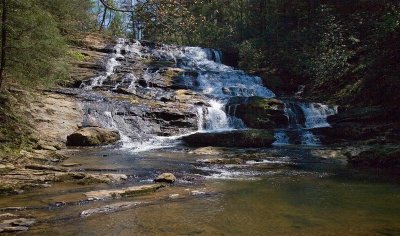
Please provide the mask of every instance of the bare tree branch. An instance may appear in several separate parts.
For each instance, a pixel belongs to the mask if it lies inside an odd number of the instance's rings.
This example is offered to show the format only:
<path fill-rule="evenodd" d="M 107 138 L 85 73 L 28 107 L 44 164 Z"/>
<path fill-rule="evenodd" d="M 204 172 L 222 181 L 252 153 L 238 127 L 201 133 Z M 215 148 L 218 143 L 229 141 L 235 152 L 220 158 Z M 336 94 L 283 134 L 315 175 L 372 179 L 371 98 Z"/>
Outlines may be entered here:
<path fill-rule="evenodd" d="M 112 6 L 105 0 L 100 0 L 101 4 L 102 3 L 104 7 L 114 11 L 123 12 L 134 12 L 134 10 L 132 9 L 120 9 Z"/>

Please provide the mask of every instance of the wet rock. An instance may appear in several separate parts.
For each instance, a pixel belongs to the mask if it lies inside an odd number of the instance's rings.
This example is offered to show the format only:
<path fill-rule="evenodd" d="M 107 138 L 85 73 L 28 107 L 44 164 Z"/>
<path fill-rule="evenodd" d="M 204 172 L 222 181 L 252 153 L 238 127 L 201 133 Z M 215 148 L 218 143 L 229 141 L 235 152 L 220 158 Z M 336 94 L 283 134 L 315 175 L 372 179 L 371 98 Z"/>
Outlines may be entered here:
<path fill-rule="evenodd" d="M 121 94 L 130 95 L 135 94 L 135 92 L 128 89 L 122 88 L 116 88 L 118 89 L 114 89 L 113 92 Z"/>
<path fill-rule="evenodd" d="M 176 177 L 171 173 L 164 173 L 160 175 L 155 179 L 154 180 L 155 182 L 159 182 L 174 183 L 176 181 Z"/>
<path fill-rule="evenodd" d="M 325 143 L 329 143 L 352 142 L 359 141 L 363 142 L 367 140 L 377 140 L 375 141 L 383 140 L 387 143 L 398 143 L 398 139 L 396 134 L 399 127 L 398 123 L 399 117 L 397 110 L 397 108 L 391 108 L 380 106 L 370 106 L 366 107 L 358 107 L 340 110 L 339 110 L 338 114 L 330 116 L 327 119 L 331 126 L 330 128 L 324 128 L 316 130 L 317 134 L 322 136 L 322 138 Z"/>
<path fill-rule="evenodd" d="M 141 204 L 140 202 L 120 202 L 122 203 L 117 203 L 104 206 L 97 208 L 89 209 L 81 212 L 81 217 L 88 217 L 95 214 L 108 213 L 115 212 L 131 208 Z"/>
<path fill-rule="evenodd" d="M 63 167 L 75 167 L 80 166 L 83 164 L 77 163 L 65 163 L 60 165 Z"/>
<path fill-rule="evenodd" d="M 204 191 L 198 190 L 194 190 L 189 193 L 193 196 L 199 196 L 204 195 L 207 193 Z"/>
<path fill-rule="evenodd" d="M 177 199 L 181 198 L 180 194 L 170 194 L 169 197 L 169 199 Z"/>
<path fill-rule="evenodd" d="M 86 174 L 86 175 L 83 179 L 79 181 L 80 184 L 84 184 L 101 183 L 106 183 L 119 182 L 125 180 L 129 179 L 128 178 L 125 174 Z"/>
<path fill-rule="evenodd" d="M 25 167 L 26 169 L 39 170 L 48 170 L 62 172 L 68 171 L 67 170 L 60 168 L 52 166 L 47 165 L 31 164 L 30 165 L 26 165 Z"/>
<path fill-rule="evenodd" d="M 198 148 L 194 150 L 189 152 L 190 154 L 203 155 L 218 155 L 223 154 L 225 149 L 220 147 L 201 147 L 203 148 Z"/>
<path fill-rule="evenodd" d="M 271 146 L 275 139 L 273 132 L 265 130 L 236 130 L 234 131 L 229 131 L 214 133 L 196 133 L 182 138 L 183 141 L 190 146 L 199 147 L 211 146 L 228 147 L 233 147 L 256 148 L 267 147 Z"/>
<path fill-rule="evenodd" d="M 21 231 L 27 231 L 32 225 L 36 223 L 36 220 L 34 219 L 18 218 L 20 219 L 16 219 L 4 220 L 0 223 L 0 233 L 2 232 L 9 233 Z"/>
<path fill-rule="evenodd" d="M 284 114 L 284 103 L 276 99 L 269 99 L 258 97 L 250 97 L 252 98 L 247 98 L 240 104 L 228 104 L 228 112 L 233 115 L 243 120 L 247 127 L 258 129 L 270 129 L 286 127 L 288 123 L 288 119 Z M 233 103 L 236 101 L 232 101 Z"/>
<path fill-rule="evenodd" d="M 67 137 L 67 145 L 70 146 L 95 146 L 111 144 L 116 143 L 120 138 L 120 134 L 116 131 L 103 128 L 95 127 L 86 127 L 80 129 Z"/>
<path fill-rule="evenodd" d="M 70 172 L 64 173 L 60 172 L 62 173 L 55 173 L 53 178 L 52 176 L 50 180 L 57 182 L 69 182 L 73 181 L 82 184 L 87 185 L 85 184 L 106 183 L 119 182 L 127 179 L 128 178 L 126 175 L 122 174 L 92 174 L 76 172 Z"/>
<path fill-rule="evenodd" d="M 151 184 L 149 185 L 135 186 L 126 188 L 109 190 L 104 190 L 88 192 L 84 194 L 87 198 L 89 201 L 95 200 L 110 199 L 114 198 L 127 197 L 145 193 L 153 192 L 165 186 L 161 184 Z"/>
<path fill-rule="evenodd" d="M 368 167 L 391 168 L 396 168 L 400 166 L 400 146 L 376 146 L 366 150 L 354 155 L 350 154 L 347 154 L 348 163 L 355 167 Z"/>
<path fill-rule="evenodd" d="M 235 164 L 240 165 L 238 164 L 243 164 L 244 161 L 242 159 L 238 158 L 210 158 L 212 159 L 207 159 L 199 160 L 199 162 L 207 164 L 215 164 L 222 165 L 231 164 Z"/>

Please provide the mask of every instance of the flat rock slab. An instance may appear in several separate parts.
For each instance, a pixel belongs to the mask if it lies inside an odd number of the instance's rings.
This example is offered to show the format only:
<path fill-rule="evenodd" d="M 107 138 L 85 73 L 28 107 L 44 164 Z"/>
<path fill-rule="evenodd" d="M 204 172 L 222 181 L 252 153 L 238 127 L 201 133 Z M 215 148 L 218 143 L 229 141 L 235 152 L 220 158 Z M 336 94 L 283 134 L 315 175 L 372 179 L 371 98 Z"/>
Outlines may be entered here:
<path fill-rule="evenodd" d="M 87 200 L 91 201 L 95 200 L 99 200 L 116 198 L 133 196 L 139 194 L 151 192 L 153 192 L 161 188 L 166 186 L 162 184 L 151 184 L 149 185 L 135 186 L 126 188 L 118 189 L 105 190 L 93 191 L 85 193 L 84 194 L 87 198 Z"/>
<path fill-rule="evenodd" d="M 81 217 L 88 217 L 95 214 L 108 213 L 110 213 L 128 209 L 132 208 L 140 204 L 143 204 L 140 202 L 120 202 L 122 203 L 117 203 L 104 206 L 97 208 L 89 209 L 81 212 Z"/>
<path fill-rule="evenodd" d="M 207 147 L 211 146 L 224 147 L 234 147 L 251 148 L 255 148 L 270 147 L 275 140 L 274 133 L 268 130 L 262 130 L 251 129 L 247 130 L 240 130 L 217 132 L 212 133 L 208 132 L 200 132 L 185 136 L 181 139 L 188 145 L 192 147 Z"/>
<path fill-rule="evenodd" d="M 30 164 L 31 165 L 26 165 L 25 167 L 26 169 L 39 170 L 45 170 L 61 172 L 65 172 L 68 170 L 52 166 L 46 165 Z"/>
<path fill-rule="evenodd" d="M 77 163 L 65 163 L 60 165 L 63 167 L 75 167 L 80 166 L 83 164 Z"/>
<path fill-rule="evenodd" d="M 0 223 L 0 233 L 2 232 L 6 233 L 6 232 L 10 233 L 12 232 L 25 231 L 29 230 L 29 226 L 30 227 L 37 222 L 36 221 L 35 219 L 19 218 L 18 219 L 14 219 L 4 220 Z"/>

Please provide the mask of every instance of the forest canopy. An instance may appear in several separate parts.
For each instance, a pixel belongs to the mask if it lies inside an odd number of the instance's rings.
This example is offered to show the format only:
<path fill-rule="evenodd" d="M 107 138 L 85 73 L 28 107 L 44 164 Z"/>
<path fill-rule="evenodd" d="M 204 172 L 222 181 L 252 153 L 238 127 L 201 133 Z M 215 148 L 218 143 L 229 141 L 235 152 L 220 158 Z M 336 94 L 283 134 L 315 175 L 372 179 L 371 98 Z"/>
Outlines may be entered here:
<path fill-rule="evenodd" d="M 157 42 L 208 47 L 220 49 L 227 55 L 225 59 L 230 63 L 248 71 L 270 78 L 267 85 L 292 93 L 299 85 L 308 84 L 312 93 L 326 92 L 326 88 L 333 88 L 338 95 L 338 100 L 361 99 L 353 94 L 362 94 L 366 87 L 379 78 L 382 89 L 386 89 L 390 85 L 390 92 L 398 89 L 399 56 L 400 3 L 396 1 L 356 0 L 352 1 L 340 0 L 230 0 L 75 0 L 2 0 L 1 14 L 8 13 L 2 24 L 5 34 L 5 60 L 4 75 L 9 79 L 34 83 L 41 80 L 52 81 L 68 76 L 68 65 L 64 60 L 68 53 L 68 45 L 78 35 L 96 31 L 113 36 L 144 39 Z M 388 95 L 379 95 L 384 101 L 393 96 L 395 101 L 399 95 L 388 93 Z M 279 78 L 276 82 L 273 78 Z"/>

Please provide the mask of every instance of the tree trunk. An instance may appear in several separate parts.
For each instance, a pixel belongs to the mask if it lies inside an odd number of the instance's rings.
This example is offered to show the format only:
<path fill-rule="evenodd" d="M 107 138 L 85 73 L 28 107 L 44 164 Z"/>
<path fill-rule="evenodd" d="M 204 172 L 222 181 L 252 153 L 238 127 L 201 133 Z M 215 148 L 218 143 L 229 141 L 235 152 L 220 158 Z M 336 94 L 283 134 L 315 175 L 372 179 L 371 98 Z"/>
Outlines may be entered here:
<path fill-rule="evenodd" d="M 0 90 L 4 79 L 4 70 L 6 62 L 6 50 L 7 30 L 7 15 L 6 0 L 2 0 L 2 6 L 3 4 L 2 11 L 2 24 L 1 41 L 2 39 L 1 46 L 1 52 L 0 71 Z"/>
<path fill-rule="evenodd" d="M 104 12 L 102 18 L 102 20 L 100 24 L 99 31 L 102 31 L 105 21 L 106 18 L 107 10 L 108 9 L 105 5 L 104 7 Z"/>

